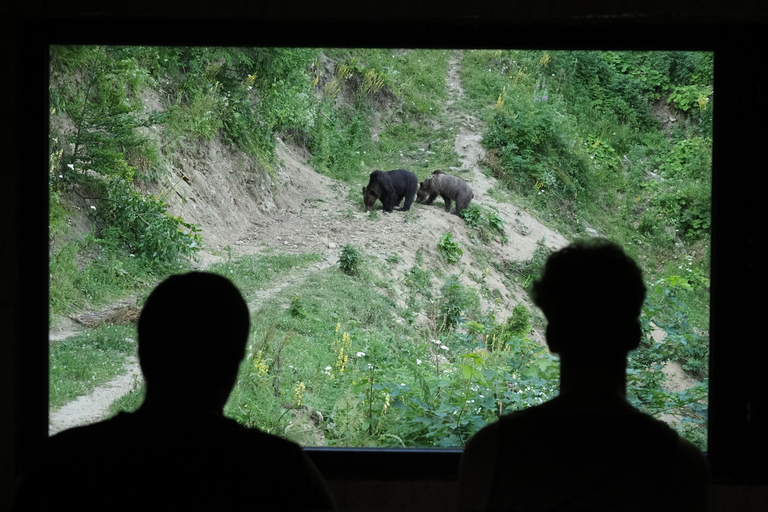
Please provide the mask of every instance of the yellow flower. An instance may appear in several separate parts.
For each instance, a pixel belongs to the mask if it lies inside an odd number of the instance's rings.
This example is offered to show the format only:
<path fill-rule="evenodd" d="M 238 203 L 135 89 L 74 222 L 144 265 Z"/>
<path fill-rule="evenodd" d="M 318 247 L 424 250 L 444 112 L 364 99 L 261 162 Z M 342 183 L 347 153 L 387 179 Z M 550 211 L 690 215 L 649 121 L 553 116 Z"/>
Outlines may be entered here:
<path fill-rule="evenodd" d="M 267 364 L 265 359 L 262 358 L 262 351 L 259 351 L 254 359 L 254 370 L 259 377 L 264 377 L 268 372 L 269 368 Z"/>
<path fill-rule="evenodd" d="M 306 385 L 301 381 L 295 384 L 294 391 L 294 399 L 297 406 L 301 406 L 304 393 L 306 390 Z"/>

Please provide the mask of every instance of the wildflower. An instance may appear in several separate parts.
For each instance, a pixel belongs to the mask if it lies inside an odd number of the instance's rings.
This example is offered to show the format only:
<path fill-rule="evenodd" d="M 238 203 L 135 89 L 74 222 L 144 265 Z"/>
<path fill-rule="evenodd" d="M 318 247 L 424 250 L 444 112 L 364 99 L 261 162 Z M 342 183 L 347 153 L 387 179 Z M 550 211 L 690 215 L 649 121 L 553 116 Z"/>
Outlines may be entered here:
<path fill-rule="evenodd" d="M 445 345 L 440 345 L 440 349 L 448 351 L 449 349 L 450 348 Z"/>
<path fill-rule="evenodd" d="M 356 353 L 356 357 L 361 357 L 365 356 L 365 353 L 361 351 Z"/>
<path fill-rule="evenodd" d="M 417 365 L 421 365 L 422 364 L 422 360 L 421 360 L 417 358 L 416 361 Z"/>
<path fill-rule="evenodd" d="M 301 406 L 304 393 L 306 389 L 306 385 L 302 382 L 298 382 L 294 388 L 294 398 L 297 406 Z"/>
<path fill-rule="evenodd" d="M 71 164 L 67 164 L 67 166 L 70 170 L 74 170 L 74 165 L 70 163 Z"/>

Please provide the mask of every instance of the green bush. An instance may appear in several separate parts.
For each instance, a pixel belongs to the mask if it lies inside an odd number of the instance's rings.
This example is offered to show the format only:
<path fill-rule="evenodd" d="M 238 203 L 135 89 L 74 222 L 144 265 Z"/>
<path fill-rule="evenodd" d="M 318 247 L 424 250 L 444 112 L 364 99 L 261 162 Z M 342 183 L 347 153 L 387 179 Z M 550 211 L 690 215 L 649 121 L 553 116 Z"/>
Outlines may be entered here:
<path fill-rule="evenodd" d="M 502 243 L 506 243 L 507 239 L 505 231 L 503 219 L 499 216 L 498 211 L 492 207 L 484 207 L 473 205 L 462 210 L 461 215 L 469 227 L 475 230 L 483 242 L 487 242 L 491 240 L 494 235 L 500 235 Z"/>
<path fill-rule="evenodd" d="M 138 258 L 144 261 L 147 267 L 163 271 L 180 268 L 181 262 L 180 257 L 190 257 L 199 251 L 202 242 L 199 226 L 185 221 L 168 213 L 166 205 L 160 199 L 135 191 L 124 181 L 116 179 L 109 182 L 106 187 L 107 196 L 101 207 L 95 210 L 94 217 L 103 224 L 97 236 L 98 241 L 108 247 L 117 248 L 126 247 Z"/>
<path fill-rule="evenodd" d="M 475 313 L 479 303 L 479 298 L 477 293 L 474 289 L 470 289 L 463 286 L 456 275 L 453 275 L 445 281 L 440 290 L 441 296 L 438 301 L 439 315 L 440 322 L 437 329 L 441 332 L 449 332 L 456 328 L 459 324 L 465 321 L 466 316 Z"/>
<path fill-rule="evenodd" d="M 438 242 L 438 251 L 448 263 L 457 263 L 461 258 L 463 251 L 458 243 L 453 240 L 453 235 L 450 233 L 443 234 Z"/>
<path fill-rule="evenodd" d="M 346 244 L 342 249 L 339 259 L 339 268 L 346 274 L 352 276 L 358 275 L 360 269 L 362 258 L 360 251 L 356 247 L 351 244 Z"/>

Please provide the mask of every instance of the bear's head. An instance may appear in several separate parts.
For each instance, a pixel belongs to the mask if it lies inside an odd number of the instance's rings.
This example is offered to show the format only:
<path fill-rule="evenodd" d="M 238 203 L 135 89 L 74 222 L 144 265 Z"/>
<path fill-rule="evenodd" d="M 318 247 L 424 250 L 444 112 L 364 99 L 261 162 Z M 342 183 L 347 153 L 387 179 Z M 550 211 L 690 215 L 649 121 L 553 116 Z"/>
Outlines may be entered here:
<path fill-rule="evenodd" d="M 377 199 L 379 199 L 380 194 L 378 190 L 374 187 L 363 186 L 363 199 L 365 207 L 366 212 L 370 211 L 373 207 Z"/>
<path fill-rule="evenodd" d="M 432 177 L 430 176 L 420 183 L 419 189 L 417 191 L 416 200 L 418 203 L 422 203 L 429 196 L 431 192 L 432 182 Z"/>

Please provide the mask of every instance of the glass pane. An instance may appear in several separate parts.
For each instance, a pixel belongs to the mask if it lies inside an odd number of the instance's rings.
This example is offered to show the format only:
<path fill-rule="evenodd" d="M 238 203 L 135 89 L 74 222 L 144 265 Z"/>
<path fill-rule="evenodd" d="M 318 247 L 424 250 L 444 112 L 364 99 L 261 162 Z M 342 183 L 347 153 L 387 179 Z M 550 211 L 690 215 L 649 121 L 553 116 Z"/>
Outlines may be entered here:
<path fill-rule="evenodd" d="M 628 396 L 634 405 L 672 424 L 702 449 L 706 448 L 713 54 L 704 52 L 663 52 L 282 48 L 52 46 L 50 82 L 51 432 L 92 421 L 141 404 L 142 384 L 136 361 L 135 321 L 148 292 L 167 275 L 193 268 L 222 273 L 237 283 L 253 312 L 248 354 L 225 412 L 242 423 L 291 438 L 307 446 L 462 447 L 472 434 L 499 415 L 540 403 L 557 394 L 558 361 L 546 351 L 543 318 L 526 293 L 549 253 L 578 237 L 603 236 L 620 243 L 644 270 L 649 292 L 644 312 L 645 342 L 628 362 Z M 423 183 L 437 170 L 460 179 L 432 178 L 410 205 L 407 173 L 395 173 L 407 199 L 393 212 L 371 171 L 405 169 Z M 107 384 L 120 391 L 100 402 L 95 391 Z"/>

